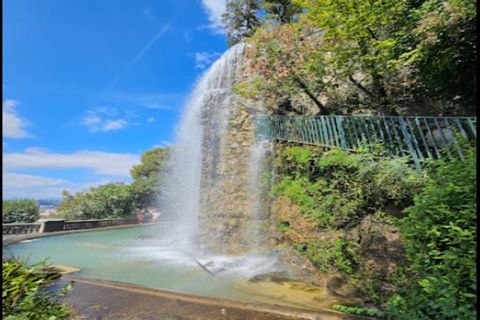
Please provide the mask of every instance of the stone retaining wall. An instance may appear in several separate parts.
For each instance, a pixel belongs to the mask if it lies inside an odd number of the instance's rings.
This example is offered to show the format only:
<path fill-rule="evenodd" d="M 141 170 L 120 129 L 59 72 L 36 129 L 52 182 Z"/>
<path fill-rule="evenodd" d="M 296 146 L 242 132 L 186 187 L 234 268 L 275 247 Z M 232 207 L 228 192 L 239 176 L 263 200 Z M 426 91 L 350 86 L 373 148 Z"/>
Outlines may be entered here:
<path fill-rule="evenodd" d="M 105 227 L 121 225 L 134 224 L 138 222 L 133 218 L 121 218 L 119 219 L 103 219 L 83 220 L 69 221 L 58 219 L 41 219 L 34 223 L 24 223 L 2 224 L 2 234 L 7 235 L 24 234 L 39 233 L 52 232 L 85 229 Z"/>

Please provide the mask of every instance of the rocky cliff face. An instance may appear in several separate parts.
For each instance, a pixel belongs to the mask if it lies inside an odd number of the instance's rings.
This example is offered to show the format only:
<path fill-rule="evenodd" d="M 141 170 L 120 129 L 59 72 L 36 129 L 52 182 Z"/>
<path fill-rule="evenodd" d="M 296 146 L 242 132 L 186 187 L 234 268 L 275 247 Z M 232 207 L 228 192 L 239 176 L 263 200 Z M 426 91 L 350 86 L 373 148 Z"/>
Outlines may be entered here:
<path fill-rule="evenodd" d="M 224 254 L 239 254 L 254 250 L 260 246 L 263 241 L 259 238 L 263 227 L 268 217 L 268 210 L 264 210 L 261 199 L 264 190 L 258 186 L 262 174 L 259 168 L 263 166 L 264 153 L 269 151 L 270 145 L 256 144 L 254 118 L 256 108 L 252 108 L 252 102 L 239 97 L 232 93 L 232 88 L 242 76 L 243 50 L 237 50 L 230 61 L 236 65 L 229 67 L 229 73 L 223 82 L 219 82 L 219 86 L 202 111 L 202 124 L 203 130 L 200 196 L 199 233 L 199 240 L 202 247 L 211 253 Z"/>

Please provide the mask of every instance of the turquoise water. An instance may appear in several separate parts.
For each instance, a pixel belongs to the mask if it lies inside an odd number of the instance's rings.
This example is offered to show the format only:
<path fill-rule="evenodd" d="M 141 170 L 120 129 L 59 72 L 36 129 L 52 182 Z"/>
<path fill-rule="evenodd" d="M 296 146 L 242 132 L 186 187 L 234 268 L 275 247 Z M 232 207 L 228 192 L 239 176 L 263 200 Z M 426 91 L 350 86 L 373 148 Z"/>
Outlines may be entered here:
<path fill-rule="evenodd" d="M 249 277 L 267 270 L 271 270 L 274 266 L 274 261 L 260 257 L 250 256 L 237 258 L 227 257 L 197 257 L 195 248 L 189 248 L 173 249 L 173 245 L 157 236 L 162 234 L 162 230 L 157 226 L 149 226 L 101 231 L 95 231 L 39 238 L 10 245 L 4 248 L 4 254 L 24 258 L 28 257 L 31 262 L 47 258 L 50 263 L 76 267 L 82 270 L 74 274 L 79 277 L 118 281 L 142 285 L 147 287 L 200 295 L 235 299 L 253 302 L 274 302 L 263 296 L 250 292 L 239 290 L 235 285 L 246 281 Z M 214 277 L 205 271 L 192 259 L 191 255 L 195 256 L 202 264 L 206 264 L 211 272 L 218 273 Z"/>

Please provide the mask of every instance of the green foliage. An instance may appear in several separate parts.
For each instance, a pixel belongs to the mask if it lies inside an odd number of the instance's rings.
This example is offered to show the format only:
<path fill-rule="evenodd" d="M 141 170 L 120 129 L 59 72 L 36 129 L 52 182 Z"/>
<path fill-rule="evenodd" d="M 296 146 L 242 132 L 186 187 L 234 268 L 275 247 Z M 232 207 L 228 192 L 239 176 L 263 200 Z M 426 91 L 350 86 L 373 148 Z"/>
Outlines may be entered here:
<path fill-rule="evenodd" d="M 341 0 L 337 1 L 325 0 L 232 0 L 227 3 L 227 11 L 224 16 L 224 25 L 231 45 L 245 38 L 250 45 L 246 52 L 249 58 L 248 73 L 257 80 L 255 84 L 249 80 L 244 82 L 241 94 L 264 99 L 270 107 L 284 113 L 335 113 L 366 112 L 396 114 L 473 114 L 476 100 L 476 8 L 474 0 L 375 0 L 357 1 Z"/>
<path fill-rule="evenodd" d="M 170 148 L 156 148 L 144 152 L 141 158 L 141 163 L 133 167 L 130 172 L 134 181 L 131 185 L 131 190 L 135 204 L 138 208 L 144 208 L 155 205 L 161 191 L 161 187 L 165 180 L 165 174 L 170 151 Z"/>
<path fill-rule="evenodd" d="M 130 171 L 131 176 L 135 180 L 147 179 L 152 176 L 163 173 L 166 167 L 167 162 L 169 155 L 170 150 L 171 149 L 167 148 L 158 147 L 151 150 L 146 151 L 142 154 L 141 159 L 141 163 L 132 167 Z"/>
<path fill-rule="evenodd" d="M 130 185 L 119 183 L 111 183 L 91 188 L 84 192 L 79 192 L 73 195 L 66 191 L 63 192 L 63 197 L 62 202 L 58 205 L 56 217 L 70 220 L 79 219 L 92 219 L 115 218 L 129 217 L 133 216 L 135 208 L 145 208 L 157 204 L 156 202 L 161 192 L 161 187 L 164 182 L 170 148 L 155 148 L 144 152 L 141 158 L 141 163 L 132 167 L 130 171 L 131 175 L 134 180 Z"/>
<path fill-rule="evenodd" d="M 3 223 L 31 223 L 36 221 L 39 217 L 39 209 L 38 204 L 35 200 L 31 199 L 22 199 L 18 200 L 2 200 L 2 213 Z"/>
<path fill-rule="evenodd" d="M 288 232 L 286 231 L 290 230 L 290 227 L 289 222 L 285 221 L 281 221 L 278 226 L 279 230 L 283 232 Z"/>
<path fill-rule="evenodd" d="M 334 309 L 348 314 L 362 315 L 374 317 L 384 317 L 384 313 L 379 310 L 371 308 L 358 306 L 350 306 L 339 304 L 335 304 L 331 307 Z"/>
<path fill-rule="evenodd" d="M 472 0 L 428 0 L 421 2 L 410 11 L 411 23 L 409 33 L 405 35 L 406 41 L 415 44 L 409 46 L 400 57 L 399 61 L 409 67 L 414 66 L 419 70 L 418 75 L 419 79 L 426 87 L 425 94 L 430 97 L 442 97 L 450 101 L 449 113 L 468 113 L 473 114 L 476 103 L 476 91 L 475 87 L 476 77 L 476 2 Z"/>
<path fill-rule="evenodd" d="M 256 79 L 257 87 L 263 90 L 249 90 L 248 93 L 258 93 L 257 98 L 264 97 L 270 107 L 277 109 L 282 112 L 293 112 L 301 114 L 308 112 L 326 114 L 327 110 L 320 100 L 320 94 L 324 91 L 326 86 L 324 64 L 319 62 L 315 54 L 320 47 L 319 35 L 309 23 L 296 24 L 298 23 L 276 24 L 268 23 L 258 29 L 252 37 L 248 39 L 249 46 L 246 53 L 249 58 L 248 69 L 250 76 Z M 299 109 L 292 105 L 293 97 L 302 97 L 309 102 Z"/>
<path fill-rule="evenodd" d="M 247 81 L 237 83 L 232 89 L 232 92 L 244 98 L 251 99 L 255 99 L 259 97 L 261 93 L 265 88 L 265 84 L 262 78 L 258 76 L 254 76 Z"/>
<path fill-rule="evenodd" d="M 27 267 L 26 262 L 2 257 L 2 318 L 12 320 L 48 320 L 63 319 L 67 318 L 70 312 L 68 308 L 57 301 L 62 298 L 71 287 L 71 284 L 64 288 L 58 293 L 47 291 L 47 287 L 53 282 L 61 276 L 58 273 L 52 272 L 43 260 Z"/>
<path fill-rule="evenodd" d="M 259 0 L 229 0 L 226 4 L 226 8 L 225 12 L 222 16 L 222 25 L 225 31 L 228 40 L 227 41 L 230 46 L 240 42 L 244 37 L 252 35 L 256 29 L 260 24 L 260 20 L 257 16 L 257 12 L 259 9 Z"/>
<path fill-rule="evenodd" d="M 271 20 L 277 21 L 281 23 L 286 23 L 293 22 L 298 15 L 298 14 L 302 12 L 302 8 L 290 0 L 263 0 L 261 5 L 261 9 L 265 11 L 265 15 L 263 17 L 264 20 L 268 20 L 273 19 Z"/>
<path fill-rule="evenodd" d="M 356 251 L 359 249 L 353 244 L 341 238 L 339 238 L 332 241 L 332 240 L 309 241 L 305 245 L 298 248 L 299 253 L 309 258 L 312 263 L 323 272 L 327 272 L 331 271 L 335 268 L 347 275 L 353 274 L 358 263 L 358 259 Z"/>
<path fill-rule="evenodd" d="M 476 32 L 475 27 L 476 17 L 475 0 L 433 0 L 423 1 L 395 0 L 341 1 L 319 0 L 299 0 L 294 2 L 303 6 L 307 12 L 302 16 L 323 31 L 322 46 L 317 55 L 322 62 L 335 67 L 335 73 L 331 74 L 341 83 L 351 83 L 372 102 L 380 104 L 383 111 L 397 112 L 403 111 L 399 106 L 406 108 L 408 103 L 421 100 L 427 97 L 435 98 L 442 97 L 457 107 L 455 111 L 450 107 L 442 112 L 466 112 L 458 106 L 466 106 L 471 113 L 475 100 L 475 81 L 476 59 Z"/>
<path fill-rule="evenodd" d="M 94 219 L 115 218 L 130 217 L 134 215 L 134 198 L 131 186 L 119 183 L 111 183 L 97 187 L 93 187 L 83 193 L 79 192 L 73 196 L 64 191 L 64 198 L 57 208 L 58 214 L 68 219 Z"/>
<path fill-rule="evenodd" d="M 400 279 L 402 291 L 391 299 L 388 305 L 392 315 L 397 319 L 474 319 L 476 315 L 476 152 L 476 146 L 463 143 L 462 150 L 466 161 L 456 159 L 435 161 L 431 165 L 429 178 L 424 190 L 416 196 L 414 205 L 407 209 L 408 216 L 402 220 L 402 229 L 406 251 L 410 264 L 404 277 Z"/>
<path fill-rule="evenodd" d="M 320 228 L 332 228 L 355 226 L 365 215 L 375 213 L 389 205 L 405 207 L 411 204 L 413 195 L 422 188 L 424 177 L 407 164 L 406 159 L 400 158 L 392 159 L 388 158 L 374 159 L 371 155 L 348 153 L 339 149 L 333 149 L 322 153 L 310 147 L 302 147 L 294 146 L 285 148 L 277 162 L 281 176 L 274 188 L 274 194 L 287 196 L 300 207 L 303 213 L 314 220 Z"/>

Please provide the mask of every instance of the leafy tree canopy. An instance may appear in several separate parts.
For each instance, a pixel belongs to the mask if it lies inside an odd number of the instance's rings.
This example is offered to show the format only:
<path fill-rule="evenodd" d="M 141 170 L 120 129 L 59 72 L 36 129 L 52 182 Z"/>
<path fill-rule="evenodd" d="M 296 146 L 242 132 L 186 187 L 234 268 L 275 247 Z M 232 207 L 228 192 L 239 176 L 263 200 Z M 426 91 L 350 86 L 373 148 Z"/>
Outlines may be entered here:
<path fill-rule="evenodd" d="M 35 200 L 31 199 L 18 199 L 14 200 L 2 200 L 2 217 L 4 223 L 31 223 L 36 221 L 39 217 L 39 209 L 38 204 Z"/>
<path fill-rule="evenodd" d="M 57 208 L 57 212 L 65 218 L 70 219 L 95 219 L 131 217 L 134 213 L 134 197 L 130 185 L 119 183 L 111 183 L 100 186 L 91 188 L 85 192 L 80 192 L 73 195 L 64 190 L 62 201 Z"/>
<path fill-rule="evenodd" d="M 164 182 L 167 168 L 167 162 L 170 152 L 169 148 L 155 148 L 144 153 L 141 158 L 141 163 L 133 167 L 130 172 L 134 181 L 131 185 L 132 190 L 135 201 L 136 207 L 144 208 L 156 204 L 156 201 L 160 195 L 161 190 L 161 186 Z"/>

